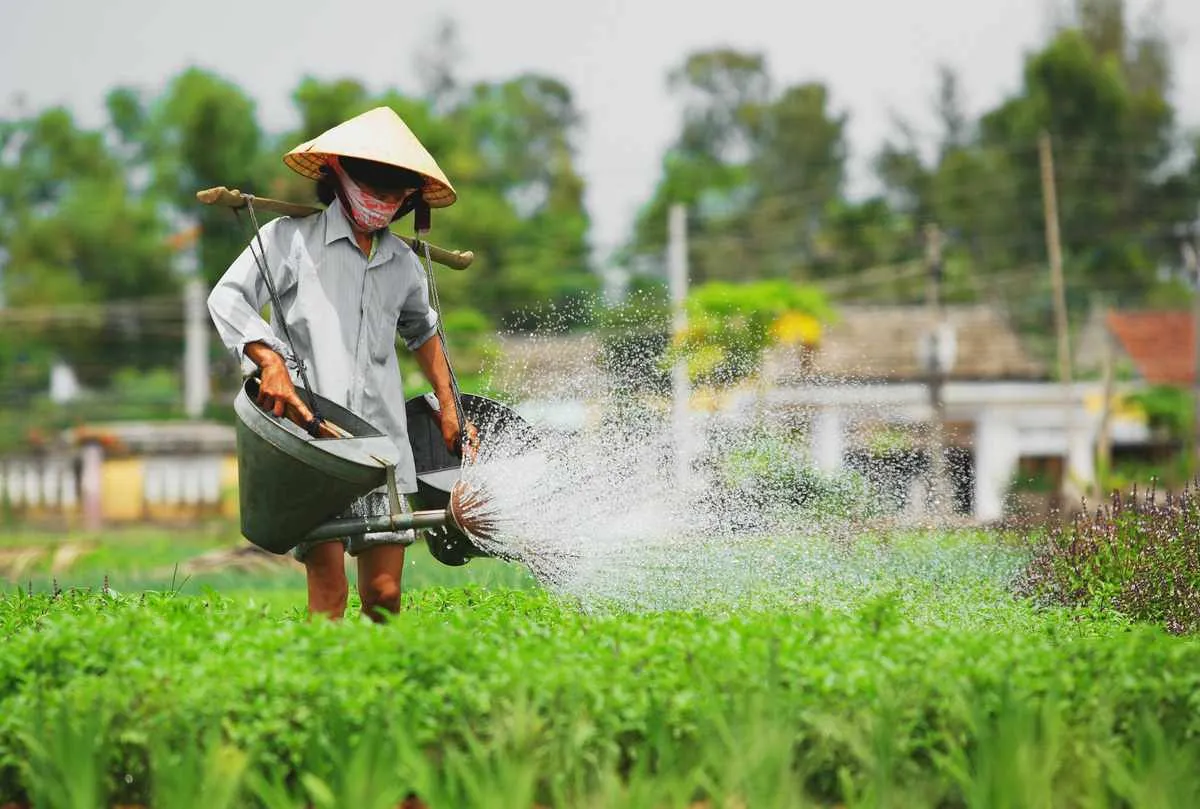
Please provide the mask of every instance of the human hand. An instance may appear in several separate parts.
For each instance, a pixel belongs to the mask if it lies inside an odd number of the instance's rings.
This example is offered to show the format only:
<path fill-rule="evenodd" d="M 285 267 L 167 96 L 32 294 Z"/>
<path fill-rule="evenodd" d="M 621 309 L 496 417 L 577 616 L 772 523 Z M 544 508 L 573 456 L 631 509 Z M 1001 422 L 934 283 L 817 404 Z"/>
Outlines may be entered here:
<path fill-rule="evenodd" d="M 457 408 L 452 400 L 440 404 L 440 427 L 446 447 L 453 454 L 465 453 L 470 461 L 474 461 L 478 450 L 479 438 L 477 428 L 469 421 L 465 421 L 465 442 L 463 431 L 460 427 Z"/>
<path fill-rule="evenodd" d="M 312 413 L 297 393 L 285 363 L 276 353 L 274 360 L 268 359 L 262 363 L 257 402 L 259 406 L 278 417 L 286 415 L 298 424 L 305 427 L 312 421 Z"/>
<path fill-rule="evenodd" d="M 463 451 L 466 455 L 468 460 L 473 463 L 477 460 L 480 440 L 478 431 L 475 425 L 471 421 L 466 421 L 466 436 L 463 445 Z"/>

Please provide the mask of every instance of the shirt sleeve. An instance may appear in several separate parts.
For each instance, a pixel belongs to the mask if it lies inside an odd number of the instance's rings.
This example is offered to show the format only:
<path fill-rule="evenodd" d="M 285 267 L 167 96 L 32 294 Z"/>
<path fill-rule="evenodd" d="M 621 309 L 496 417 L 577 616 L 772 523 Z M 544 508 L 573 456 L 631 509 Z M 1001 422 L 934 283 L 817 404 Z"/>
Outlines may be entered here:
<path fill-rule="evenodd" d="M 438 314 L 430 305 L 428 291 L 428 280 L 425 270 L 415 256 L 411 256 L 411 264 L 415 269 L 415 282 L 410 285 L 397 321 L 396 330 L 410 351 L 418 349 L 437 332 L 438 322 Z"/>
<path fill-rule="evenodd" d="M 286 359 L 291 359 L 289 351 L 260 313 L 264 306 L 270 302 L 270 296 L 261 274 L 255 257 L 259 248 L 259 241 L 256 237 L 228 268 L 209 295 L 207 303 L 215 327 L 222 342 L 241 363 L 244 371 L 253 372 L 255 365 L 244 353 L 245 345 L 254 342 L 263 342 Z M 262 245 L 265 249 L 265 264 L 278 293 L 283 289 L 282 255 L 278 247 L 280 219 L 276 219 L 264 225 L 260 231 Z"/>

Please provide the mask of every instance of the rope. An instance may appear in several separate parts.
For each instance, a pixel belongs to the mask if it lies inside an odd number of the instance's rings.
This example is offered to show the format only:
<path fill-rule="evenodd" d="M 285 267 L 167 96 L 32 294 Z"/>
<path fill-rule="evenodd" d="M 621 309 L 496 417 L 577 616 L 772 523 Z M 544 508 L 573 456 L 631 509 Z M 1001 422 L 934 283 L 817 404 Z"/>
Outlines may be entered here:
<path fill-rule="evenodd" d="M 266 265 L 265 248 L 261 239 L 261 229 L 258 224 L 253 205 L 254 195 L 244 194 L 245 206 L 253 228 L 253 236 L 249 248 L 270 297 L 275 318 L 280 325 L 291 356 L 287 359 L 297 370 L 300 377 L 303 389 L 307 395 L 307 402 L 313 417 L 305 426 L 306 431 L 313 437 L 318 437 L 322 421 L 314 394 L 308 381 L 305 361 L 298 354 L 290 334 L 279 297 Z M 239 211 L 235 207 L 234 212 L 240 224 L 242 222 Z M 254 242 L 258 243 L 258 254 L 254 249 Z"/>

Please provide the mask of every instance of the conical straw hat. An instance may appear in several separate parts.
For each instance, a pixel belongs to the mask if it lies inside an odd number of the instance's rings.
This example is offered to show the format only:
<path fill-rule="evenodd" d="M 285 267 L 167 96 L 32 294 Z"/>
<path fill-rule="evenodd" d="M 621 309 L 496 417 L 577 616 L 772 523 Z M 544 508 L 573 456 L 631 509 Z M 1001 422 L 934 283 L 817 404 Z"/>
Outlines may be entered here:
<path fill-rule="evenodd" d="M 430 207 L 447 207 L 455 202 L 457 194 L 434 159 L 395 111 L 388 107 L 381 106 L 361 114 L 330 129 L 313 139 L 299 145 L 284 155 L 284 163 L 300 174 L 315 180 L 320 178 L 320 169 L 331 156 L 354 157 L 378 162 L 417 172 L 427 179 L 421 194 Z"/>

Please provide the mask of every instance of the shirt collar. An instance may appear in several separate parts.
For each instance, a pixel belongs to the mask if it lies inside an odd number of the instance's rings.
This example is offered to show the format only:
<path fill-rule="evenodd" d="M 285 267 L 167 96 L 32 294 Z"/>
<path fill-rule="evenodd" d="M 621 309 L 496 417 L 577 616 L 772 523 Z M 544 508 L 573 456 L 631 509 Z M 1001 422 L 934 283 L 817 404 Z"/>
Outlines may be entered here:
<path fill-rule="evenodd" d="M 357 250 L 352 228 L 339 198 L 335 196 L 331 204 L 325 210 L 325 245 L 329 246 L 340 239 L 345 239 Z M 369 267 L 384 263 L 395 255 L 395 240 L 390 238 L 390 229 L 385 229 L 375 235 L 375 245 L 368 263 Z"/>
<path fill-rule="evenodd" d="M 331 204 L 326 208 L 325 217 L 325 245 L 330 245 L 340 239 L 346 239 L 354 244 L 353 232 L 339 198 L 335 197 Z"/>

